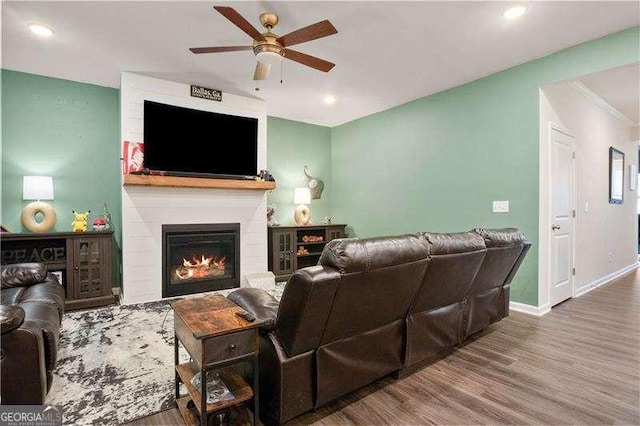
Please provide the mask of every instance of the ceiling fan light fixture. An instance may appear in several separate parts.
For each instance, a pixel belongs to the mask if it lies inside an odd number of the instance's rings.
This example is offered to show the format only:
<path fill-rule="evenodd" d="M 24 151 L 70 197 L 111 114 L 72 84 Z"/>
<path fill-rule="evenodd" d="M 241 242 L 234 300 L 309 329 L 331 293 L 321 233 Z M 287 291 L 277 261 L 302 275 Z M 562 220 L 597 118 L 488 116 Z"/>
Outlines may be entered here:
<path fill-rule="evenodd" d="M 261 51 L 256 54 L 256 57 L 258 61 L 266 64 L 274 65 L 272 64 L 277 64 L 281 62 L 282 56 L 279 54 L 275 52 L 269 51 Z"/>
<path fill-rule="evenodd" d="M 503 15 L 507 19 L 515 19 L 520 17 L 526 13 L 528 9 L 528 4 L 524 3 L 512 3 L 504 10 Z"/>

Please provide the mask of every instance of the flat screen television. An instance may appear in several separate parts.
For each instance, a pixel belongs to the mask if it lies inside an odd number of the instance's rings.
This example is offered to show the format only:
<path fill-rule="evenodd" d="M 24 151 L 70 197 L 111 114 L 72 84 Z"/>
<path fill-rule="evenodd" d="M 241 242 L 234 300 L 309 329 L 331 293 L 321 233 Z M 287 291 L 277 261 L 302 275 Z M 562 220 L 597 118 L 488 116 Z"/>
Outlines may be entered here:
<path fill-rule="evenodd" d="M 258 119 L 224 114 L 181 107 L 144 100 L 144 167 L 151 172 L 160 172 L 181 176 L 240 178 L 246 178 L 257 175 Z"/>

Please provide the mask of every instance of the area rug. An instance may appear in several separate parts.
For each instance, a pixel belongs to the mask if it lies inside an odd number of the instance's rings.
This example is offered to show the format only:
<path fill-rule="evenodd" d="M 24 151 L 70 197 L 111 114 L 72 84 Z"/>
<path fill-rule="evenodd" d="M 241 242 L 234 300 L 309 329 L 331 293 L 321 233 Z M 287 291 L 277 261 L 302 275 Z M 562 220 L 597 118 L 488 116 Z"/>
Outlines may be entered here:
<path fill-rule="evenodd" d="M 48 395 L 46 404 L 62 406 L 64 424 L 83 425 L 109 425 L 125 423 L 174 407 L 174 356 L 173 311 L 166 300 L 144 304 L 115 306 L 78 312 L 67 312 L 63 317 L 57 363 L 52 387 Z M 286 283 L 282 282 L 266 290 L 279 301 Z M 181 347 L 180 352 L 180 363 L 188 361 L 188 353 Z M 226 296 L 233 290 L 221 290 L 213 293 Z"/>
<path fill-rule="evenodd" d="M 67 314 L 63 318 L 57 364 L 52 387 L 48 395 L 47 404 L 62 406 L 64 424 L 120 424 L 170 408 L 174 406 L 174 371 L 173 312 L 167 302 L 162 301 L 137 305 L 117 306 Z M 186 351 L 181 349 L 182 362 L 186 360 Z"/>

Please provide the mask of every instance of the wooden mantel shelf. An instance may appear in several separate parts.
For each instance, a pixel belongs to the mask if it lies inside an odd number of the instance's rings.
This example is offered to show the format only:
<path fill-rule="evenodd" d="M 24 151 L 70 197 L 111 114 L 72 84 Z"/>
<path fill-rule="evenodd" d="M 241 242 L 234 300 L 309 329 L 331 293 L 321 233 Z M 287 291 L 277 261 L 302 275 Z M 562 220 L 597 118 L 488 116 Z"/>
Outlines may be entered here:
<path fill-rule="evenodd" d="M 228 189 L 259 190 L 271 190 L 276 188 L 275 182 L 244 180 L 222 179 L 197 178 L 187 177 L 164 176 L 152 175 L 133 175 L 129 174 L 124 176 L 124 185 L 152 186 L 167 187 L 213 188 Z"/>

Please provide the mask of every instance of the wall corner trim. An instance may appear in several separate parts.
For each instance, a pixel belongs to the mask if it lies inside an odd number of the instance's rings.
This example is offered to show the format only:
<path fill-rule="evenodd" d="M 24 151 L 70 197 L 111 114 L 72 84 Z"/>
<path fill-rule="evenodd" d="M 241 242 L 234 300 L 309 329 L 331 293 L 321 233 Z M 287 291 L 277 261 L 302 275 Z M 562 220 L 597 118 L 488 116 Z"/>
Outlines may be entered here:
<path fill-rule="evenodd" d="M 640 262 L 637 261 L 619 270 L 605 276 L 592 282 L 580 287 L 575 289 L 575 297 L 579 297 L 587 293 L 620 277 L 640 267 Z"/>
<path fill-rule="evenodd" d="M 551 307 L 547 304 L 542 306 L 537 306 L 516 302 L 511 301 L 509 305 L 510 309 L 511 310 L 531 315 L 538 316 L 542 316 L 551 311 Z"/>
<path fill-rule="evenodd" d="M 631 127 L 638 125 L 638 123 L 636 123 L 628 117 L 615 108 L 601 97 L 601 96 L 594 92 L 578 80 L 567 83 L 567 84 L 594 104 L 625 124 Z"/>

